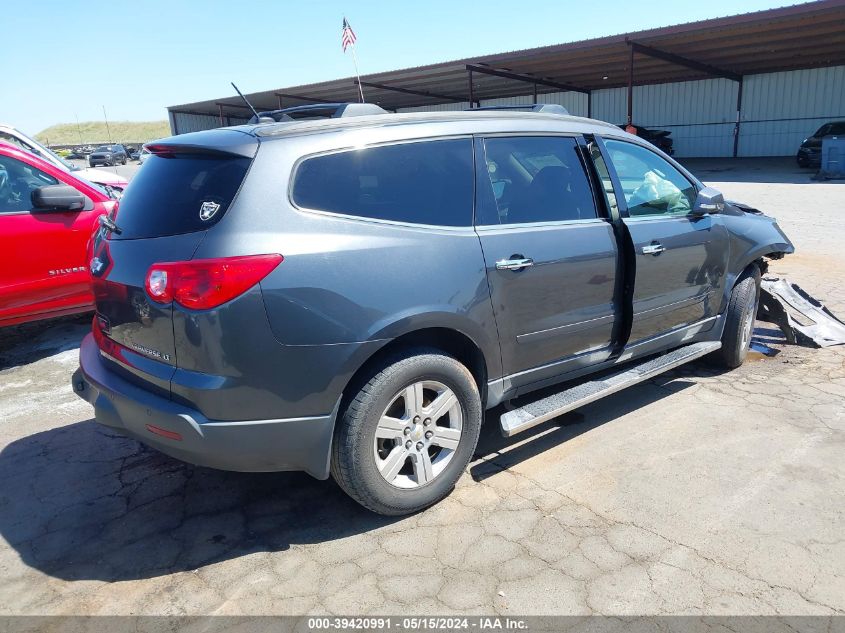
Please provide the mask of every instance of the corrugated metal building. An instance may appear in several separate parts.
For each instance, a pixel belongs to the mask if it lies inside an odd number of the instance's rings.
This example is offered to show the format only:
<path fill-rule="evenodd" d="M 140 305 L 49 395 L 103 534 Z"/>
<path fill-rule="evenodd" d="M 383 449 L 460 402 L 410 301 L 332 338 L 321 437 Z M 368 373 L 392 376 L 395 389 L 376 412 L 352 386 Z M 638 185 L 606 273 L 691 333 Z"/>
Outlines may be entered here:
<path fill-rule="evenodd" d="M 472 106 L 559 103 L 571 113 L 621 124 L 631 121 L 636 125 L 671 131 L 677 157 L 779 156 L 794 155 L 801 141 L 828 120 L 845 119 L 845 0 L 823 0 L 794 6 L 573 43 L 370 75 L 360 78 L 368 99 L 396 112 L 464 110 Z M 168 108 L 172 132 L 176 134 L 247 122 L 246 108 L 237 98 L 229 97 Z M 356 100 L 358 86 L 354 77 L 326 82 L 247 95 L 260 111 L 301 104 Z"/>

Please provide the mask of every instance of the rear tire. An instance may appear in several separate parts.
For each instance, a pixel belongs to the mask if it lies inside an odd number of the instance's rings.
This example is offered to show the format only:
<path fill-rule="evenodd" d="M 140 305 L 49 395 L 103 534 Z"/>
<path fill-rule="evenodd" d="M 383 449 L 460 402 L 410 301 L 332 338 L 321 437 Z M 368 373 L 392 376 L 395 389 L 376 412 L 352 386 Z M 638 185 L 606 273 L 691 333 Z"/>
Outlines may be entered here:
<path fill-rule="evenodd" d="M 727 308 L 725 328 L 721 339 L 722 347 L 714 355 L 713 359 L 719 365 L 729 369 L 733 369 L 742 365 L 747 355 L 750 344 L 759 301 L 761 272 L 757 264 L 753 264 L 742 273 L 732 291 Z"/>
<path fill-rule="evenodd" d="M 434 349 L 418 348 L 388 360 L 356 393 L 338 421 L 333 442 L 331 471 L 334 478 L 346 493 L 366 508 L 383 515 L 401 515 L 416 512 L 441 500 L 449 494 L 473 455 L 479 436 L 483 412 L 477 384 L 468 369 L 454 358 Z"/>

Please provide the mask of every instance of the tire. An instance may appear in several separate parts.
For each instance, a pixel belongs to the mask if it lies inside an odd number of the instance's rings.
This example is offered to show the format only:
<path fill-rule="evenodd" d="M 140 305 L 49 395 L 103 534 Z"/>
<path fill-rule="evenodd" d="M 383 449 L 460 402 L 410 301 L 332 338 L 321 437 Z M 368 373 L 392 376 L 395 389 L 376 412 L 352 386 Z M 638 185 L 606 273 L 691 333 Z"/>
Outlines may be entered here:
<path fill-rule="evenodd" d="M 332 449 L 331 473 L 344 492 L 365 507 L 382 515 L 401 515 L 416 512 L 440 501 L 450 493 L 472 457 L 478 440 L 483 412 L 477 384 L 468 369 L 454 358 L 434 349 L 418 348 L 390 359 L 361 387 L 350 401 L 336 427 Z"/>
<path fill-rule="evenodd" d="M 722 345 L 721 349 L 716 352 L 713 358 L 717 364 L 728 369 L 733 369 L 742 365 L 748 353 L 759 301 L 761 272 L 757 264 L 753 264 L 742 273 L 732 290 L 727 309 L 725 328 L 721 339 Z"/>

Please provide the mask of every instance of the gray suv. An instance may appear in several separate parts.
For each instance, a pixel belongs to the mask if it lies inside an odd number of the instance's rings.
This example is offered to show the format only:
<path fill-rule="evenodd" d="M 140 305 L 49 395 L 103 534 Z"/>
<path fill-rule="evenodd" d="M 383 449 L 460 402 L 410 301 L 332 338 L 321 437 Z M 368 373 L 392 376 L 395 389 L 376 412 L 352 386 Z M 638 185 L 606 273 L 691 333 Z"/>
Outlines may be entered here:
<path fill-rule="evenodd" d="M 473 455 L 485 411 L 500 404 L 502 433 L 511 435 L 705 354 L 728 369 L 742 364 L 748 350 L 765 262 L 794 250 L 773 218 L 734 206 L 648 142 L 599 121 L 540 112 L 472 111 L 451 113 L 388 114 L 263 123 L 183 135 L 148 144 L 151 155 L 120 202 L 116 216 L 104 219 L 88 253 L 97 307 L 92 333 L 83 340 L 73 388 L 94 406 L 97 420 L 179 459 L 196 464 L 239 471 L 303 470 L 322 480 L 332 476 L 356 501 L 381 514 L 404 514 L 429 506 L 448 494 Z"/>

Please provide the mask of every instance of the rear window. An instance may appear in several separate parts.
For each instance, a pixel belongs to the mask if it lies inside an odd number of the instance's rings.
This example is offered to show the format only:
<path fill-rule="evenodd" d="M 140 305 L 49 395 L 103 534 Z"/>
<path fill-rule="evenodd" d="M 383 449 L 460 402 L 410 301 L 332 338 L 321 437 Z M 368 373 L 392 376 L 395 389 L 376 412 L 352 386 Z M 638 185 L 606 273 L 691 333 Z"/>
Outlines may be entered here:
<path fill-rule="evenodd" d="M 407 143 L 348 151 L 306 159 L 296 172 L 292 189 L 293 200 L 299 207 L 361 217 L 429 225 L 452 226 L 471 226 L 473 198 L 473 163 L 472 142 L 469 138 Z"/>
<path fill-rule="evenodd" d="M 123 232 L 118 236 L 113 234 L 112 239 L 129 239 L 158 237 L 192 232 L 207 229 L 221 219 L 231 204 L 247 172 L 251 159 L 233 156 L 190 154 L 154 155 L 147 158 L 120 200 L 117 223 Z"/>

